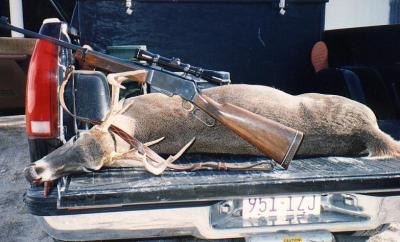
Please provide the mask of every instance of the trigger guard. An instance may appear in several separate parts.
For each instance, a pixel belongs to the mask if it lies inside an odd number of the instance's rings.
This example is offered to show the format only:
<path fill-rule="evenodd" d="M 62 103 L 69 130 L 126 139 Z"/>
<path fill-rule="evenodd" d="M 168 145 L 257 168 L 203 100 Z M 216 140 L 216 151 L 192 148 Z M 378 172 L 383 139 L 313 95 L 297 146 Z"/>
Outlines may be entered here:
<path fill-rule="evenodd" d="M 192 112 L 194 109 L 195 108 L 193 104 L 188 101 L 184 100 L 182 102 L 182 108 L 188 112 Z"/>

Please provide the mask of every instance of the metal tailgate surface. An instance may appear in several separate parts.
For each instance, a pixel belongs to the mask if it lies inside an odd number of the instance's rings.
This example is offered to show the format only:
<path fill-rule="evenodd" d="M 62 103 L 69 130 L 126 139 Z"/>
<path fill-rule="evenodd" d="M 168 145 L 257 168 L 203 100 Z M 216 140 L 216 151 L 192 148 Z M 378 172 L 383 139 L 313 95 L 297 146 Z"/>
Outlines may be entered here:
<path fill-rule="evenodd" d="M 58 187 L 58 208 L 78 208 L 106 206 L 115 206 L 158 203 L 172 203 L 188 201 L 213 201 L 236 197 L 259 195 L 302 193 L 355 192 L 364 192 L 400 190 L 400 171 L 399 160 L 392 159 L 388 160 L 374 160 L 362 158 L 325 157 L 327 158 L 301 159 L 292 161 L 288 171 L 277 166 L 271 172 L 247 171 L 212 171 L 178 172 L 167 171 L 162 176 L 154 176 L 141 169 L 131 168 L 107 169 L 93 173 L 67 177 L 63 178 Z M 198 155 L 190 155 L 177 162 L 223 161 L 228 162 L 254 162 L 266 159 L 259 157 L 249 157 L 227 156 L 221 157 Z"/>

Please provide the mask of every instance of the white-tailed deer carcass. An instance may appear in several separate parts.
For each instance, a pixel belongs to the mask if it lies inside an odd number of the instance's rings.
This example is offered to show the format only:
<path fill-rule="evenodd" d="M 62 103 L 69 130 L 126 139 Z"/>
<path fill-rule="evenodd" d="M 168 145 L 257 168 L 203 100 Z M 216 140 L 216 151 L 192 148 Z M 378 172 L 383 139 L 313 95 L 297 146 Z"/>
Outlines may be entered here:
<path fill-rule="evenodd" d="M 59 148 L 26 168 L 25 175 L 30 182 L 40 183 L 51 181 L 71 173 L 98 170 L 103 167 L 142 166 L 155 174 L 159 174 L 167 168 L 176 169 L 185 169 L 173 163 L 185 150 L 191 153 L 200 153 L 262 155 L 258 149 L 251 145 L 219 122 L 212 126 L 205 125 L 202 121 L 209 118 L 204 112 L 189 112 L 183 108 L 181 98 L 176 96 L 172 97 L 156 93 L 139 96 L 118 102 L 119 83 L 127 78 L 112 74 L 107 77 L 113 88 L 112 107 L 103 123 L 69 141 Z M 304 133 L 304 139 L 297 152 L 297 157 L 334 156 L 357 156 L 363 154 L 373 158 L 400 157 L 400 144 L 379 129 L 374 113 L 365 105 L 340 96 L 315 94 L 313 93 L 294 96 L 268 86 L 244 85 L 232 85 L 204 89 L 202 93 L 220 103 L 230 103 Z M 112 124 L 141 141 L 151 143 L 139 144 L 134 147 L 109 129 Z M 177 154 L 165 160 L 156 154 Z M 159 137 L 165 137 L 161 143 Z M 152 151 L 147 147 L 152 144 Z M 215 164 L 209 164 L 211 168 Z"/>

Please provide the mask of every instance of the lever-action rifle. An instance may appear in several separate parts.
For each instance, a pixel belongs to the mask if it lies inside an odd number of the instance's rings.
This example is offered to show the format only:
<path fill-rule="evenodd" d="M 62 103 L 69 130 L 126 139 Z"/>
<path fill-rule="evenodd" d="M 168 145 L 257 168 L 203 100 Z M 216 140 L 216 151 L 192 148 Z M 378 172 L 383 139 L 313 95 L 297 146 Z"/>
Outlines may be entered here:
<path fill-rule="evenodd" d="M 234 132 L 261 151 L 264 154 L 274 160 L 286 169 L 296 153 L 301 143 L 303 137 L 303 133 L 296 130 L 234 105 L 227 103 L 219 103 L 207 96 L 202 94 L 198 87 L 195 79 L 196 73 L 185 73 L 181 75 L 161 68 L 157 68 L 153 65 L 149 65 L 127 61 L 78 46 L 67 42 L 10 25 L 5 17 L 1 17 L 0 22 L 0 28 L 11 30 L 39 39 L 49 41 L 54 44 L 75 51 L 75 57 L 79 60 L 90 66 L 102 69 L 111 72 L 119 72 L 139 70 L 146 70 L 147 74 L 134 78 L 137 82 L 150 84 L 152 89 L 169 96 L 178 95 L 184 100 L 190 102 Z M 207 71 L 204 79 L 215 82 L 208 77 L 213 74 L 217 79 L 221 79 L 221 75 L 217 72 Z M 204 72 L 198 72 L 198 78 Z"/>

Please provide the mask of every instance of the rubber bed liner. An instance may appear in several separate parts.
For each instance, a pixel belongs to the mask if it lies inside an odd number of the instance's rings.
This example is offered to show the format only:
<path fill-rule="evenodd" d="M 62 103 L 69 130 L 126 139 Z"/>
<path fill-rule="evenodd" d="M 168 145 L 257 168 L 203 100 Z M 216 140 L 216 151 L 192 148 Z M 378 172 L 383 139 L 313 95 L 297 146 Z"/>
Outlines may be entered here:
<path fill-rule="evenodd" d="M 277 166 L 271 172 L 227 171 L 165 172 L 162 176 L 153 176 L 142 169 L 132 168 L 106 169 L 93 173 L 64 177 L 53 190 L 48 198 L 43 198 L 43 187 L 31 187 L 25 195 L 25 201 L 33 214 L 40 215 L 50 215 L 93 212 L 136 208 L 143 209 L 156 206 L 183 206 L 187 204 L 193 205 L 213 202 L 234 197 L 270 195 L 299 193 L 355 192 L 359 193 L 378 192 L 400 190 L 400 160 L 391 159 L 383 160 L 373 160 L 365 158 L 325 157 L 327 158 L 300 159 L 292 161 L 289 170 L 285 170 Z M 241 163 L 254 162 L 266 159 L 261 157 L 190 155 L 183 158 L 176 162 L 220 161 Z"/>

